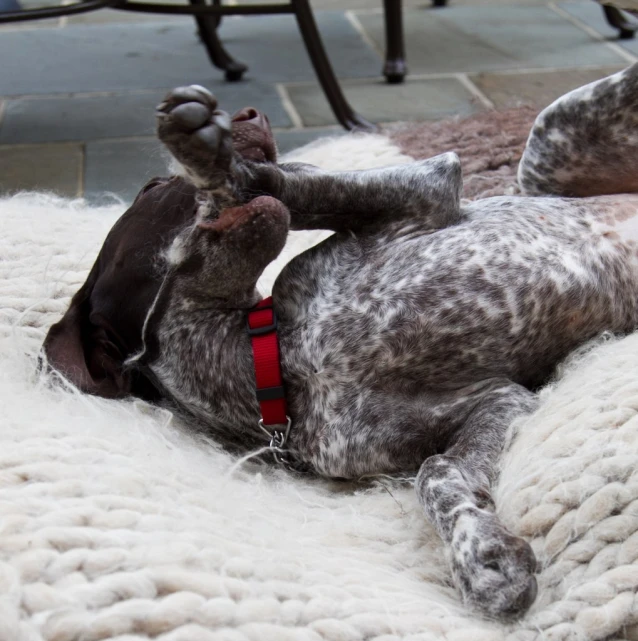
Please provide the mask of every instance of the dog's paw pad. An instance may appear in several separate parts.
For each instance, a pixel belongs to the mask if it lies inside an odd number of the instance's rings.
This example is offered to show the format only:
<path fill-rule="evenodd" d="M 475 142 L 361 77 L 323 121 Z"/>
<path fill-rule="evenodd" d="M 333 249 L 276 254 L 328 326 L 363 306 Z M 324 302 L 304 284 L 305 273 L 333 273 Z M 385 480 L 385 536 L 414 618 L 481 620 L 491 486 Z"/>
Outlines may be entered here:
<path fill-rule="evenodd" d="M 197 102 L 190 102 L 179 105 L 170 111 L 170 115 L 174 119 L 175 123 L 186 129 L 193 131 L 202 127 L 208 122 L 211 116 L 211 111 L 209 107 Z"/>
<path fill-rule="evenodd" d="M 197 85 L 187 87 L 180 87 L 168 93 L 163 102 L 158 105 L 156 109 L 159 125 L 167 131 L 177 131 L 191 132 L 205 126 L 212 117 L 217 105 L 217 101 L 213 95 L 205 89 Z"/>
<path fill-rule="evenodd" d="M 489 616 L 500 619 L 509 619 L 519 617 L 527 611 L 536 598 L 537 592 L 537 583 L 534 575 L 537 565 L 535 555 L 527 542 L 507 532 L 492 514 L 483 519 L 476 519 L 466 530 L 467 536 L 462 536 L 463 524 L 459 524 L 457 541 L 452 544 L 452 562 L 454 575 L 465 601 Z"/>
<path fill-rule="evenodd" d="M 210 188 L 225 183 L 230 170 L 233 152 L 230 115 L 216 108 L 217 102 L 213 95 L 202 87 L 194 85 L 189 87 L 179 87 L 168 94 L 165 99 L 157 108 L 157 129 L 158 137 L 181 164 L 197 186 Z"/>

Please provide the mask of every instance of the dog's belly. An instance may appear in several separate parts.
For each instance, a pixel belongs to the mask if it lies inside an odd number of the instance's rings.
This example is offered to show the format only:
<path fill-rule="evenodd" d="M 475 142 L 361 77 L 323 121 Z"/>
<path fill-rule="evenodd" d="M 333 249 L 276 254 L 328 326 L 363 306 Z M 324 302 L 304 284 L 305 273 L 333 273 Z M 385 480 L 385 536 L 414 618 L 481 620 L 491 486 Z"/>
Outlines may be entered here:
<path fill-rule="evenodd" d="M 334 447 L 344 438 L 339 421 L 351 422 L 356 407 L 383 393 L 402 399 L 428 396 L 430 401 L 491 378 L 507 379 L 531 387 L 539 385 L 570 350 L 603 331 L 626 332 L 638 325 L 638 196 L 612 196 L 580 200 L 537 198 L 492 198 L 468 206 L 463 223 L 429 234 L 412 231 L 400 236 L 335 237 L 295 259 L 279 278 L 274 291 L 285 325 L 291 329 L 282 335 L 285 379 L 291 381 L 304 413 L 322 431 L 329 424 L 333 437 L 324 439 L 325 447 Z M 365 463 L 356 470 L 365 474 Z"/>

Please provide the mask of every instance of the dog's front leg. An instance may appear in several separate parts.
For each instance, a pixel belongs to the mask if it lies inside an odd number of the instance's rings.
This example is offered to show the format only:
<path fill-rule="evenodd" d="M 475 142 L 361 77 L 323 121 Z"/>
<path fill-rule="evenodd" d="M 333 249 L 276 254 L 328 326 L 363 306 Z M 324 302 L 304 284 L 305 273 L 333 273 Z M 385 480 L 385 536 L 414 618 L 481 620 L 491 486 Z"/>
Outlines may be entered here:
<path fill-rule="evenodd" d="M 427 516 L 445 542 L 455 582 L 466 602 L 489 616 L 502 619 L 519 616 L 527 610 L 535 598 L 537 589 L 534 575 L 536 563 L 531 547 L 522 539 L 510 534 L 495 515 L 489 491 L 498 457 L 502 449 L 506 430 L 516 416 L 532 411 L 535 405 L 535 397 L 527 390 L 511 382 L 489 392 L 478 403 L 448 449 L 442 454 L 430 457 L 423 463 L 417 476 L 416 491 Z"/>
<path fill-rule="evenodd" d="M 272 195 L 284 203 L 291 212 L 291 229 L 326 229 L 343 232 L 371 229 L 396 223 L 403 228 L 408 222 L 430 230 L 443 228 L 457 223 L 460 218 L 460 198 L 462 183 L 460 162 L 456 154 L 448 153 L 423 161 L 396 166 L 360 171 L 329 172 L 302 164 L 243 163 L 236 168 L 236 177 L 247 191 Z"/>
<path fill-rule="evenodd" d="M 278 165 L 273 162 L 250 160 L 234 150 L 230 116 L 217 109 L 216 98 L 201 86 L 191 86 L 174 89 L 158 107 L 158 136 L 181 166 L 188 179 L 200 189 L 199 200 L 217 199 L 221 204 L 262 195 L 276 197 L 290 210 L 292 229 L 326 229 L 345 232 L 398 224 L 402 229 L 408 222 L 426 230 L 439 229 L 457 223 L 461 215 L 459 206 L 462 183 L 460 162 L 455 153 L 443 154 L 427 160 L 396 166 L 364 171 L 326 172 L 307 165 Z"/>

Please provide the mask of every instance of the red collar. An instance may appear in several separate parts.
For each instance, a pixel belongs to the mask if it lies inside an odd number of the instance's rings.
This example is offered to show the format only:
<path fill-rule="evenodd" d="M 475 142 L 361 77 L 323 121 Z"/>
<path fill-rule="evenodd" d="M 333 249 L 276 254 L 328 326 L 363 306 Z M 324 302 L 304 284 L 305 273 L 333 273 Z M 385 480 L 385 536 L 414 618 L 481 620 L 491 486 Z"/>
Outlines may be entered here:
<path fill-rule="evenodd" d="M 287 414 L 287 409 L 280 363 L 280 356 L 277 332 L 277 318 L 274 310 L 272 297 L 268 297 L 260 302 L 248 313 L 247 330 L 251 340 L 254 362 L 256 386 L 256 395 L 260 405 L 261 417 L 259 424 L 272 438 L 277 434 L 282 442 L 277 444 L 281 448 L 285 443 L 290 425 L 290 420 Z M 282 430 L 268 430 L 263 426 L 285 426 Z"/>

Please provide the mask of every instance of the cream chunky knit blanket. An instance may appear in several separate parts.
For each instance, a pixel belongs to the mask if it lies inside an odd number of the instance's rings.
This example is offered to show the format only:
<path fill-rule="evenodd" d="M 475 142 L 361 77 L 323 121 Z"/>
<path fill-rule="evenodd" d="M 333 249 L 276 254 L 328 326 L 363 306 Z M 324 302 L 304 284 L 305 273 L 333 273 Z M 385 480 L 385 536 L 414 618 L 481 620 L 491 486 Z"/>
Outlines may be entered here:
<path fill-rule="evenodd" d="M 511 530 L 530 539 L 540 563 L 539 598 L 525 619 L 509 626 L 487 621 L 465 610 L 451 585 L 439 541 L 423 518 L 410 488 L 384 481 L 365 487 L 292 477 L 283 472 L 236 461 L 209 442 L 192 436 L 168 414 L 137 401 L 117 402 L 80 395 L 35 375 L 37 352 L 48 326 L 61 315 L 72 293 L 80 286 L 108 229 L 124 208 L 120 205 L 101 209 L 43 196 L 18 195 L 0 204 L 0 641 L 127 641 L 153 639 L 160 641 L 498 641 L 638 639 L 638 335 L 604 342 L 567 363 L 557 382 L 542 392 L 542 405 L 536 414 L 514 425 L 496 493 L 498 511 Z M 302 151 L 297 158 L 335 168 L 372 166 L 409 161 L 385 137 L 334 140 Z M 299 235 L 292 238 L 288 255 L 317 238 Z"/>

